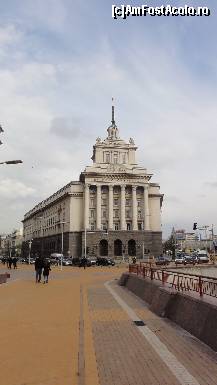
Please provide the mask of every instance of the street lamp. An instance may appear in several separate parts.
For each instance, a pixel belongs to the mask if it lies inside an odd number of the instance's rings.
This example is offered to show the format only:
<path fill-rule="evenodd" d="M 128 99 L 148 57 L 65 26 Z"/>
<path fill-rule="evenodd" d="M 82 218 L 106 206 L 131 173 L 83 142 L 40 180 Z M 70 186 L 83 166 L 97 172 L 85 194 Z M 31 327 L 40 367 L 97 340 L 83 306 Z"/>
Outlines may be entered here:
<path fill-rule="evenodd" d="M 12 165 L 10 164 L 19 164 L 24 162 L 21 160 L 10 160 L 12 161 L 8 161 L 0 162 L 0 166 L 2 164 Z"/>
<path fill-rule="evenodd" d="M 63 238 L 64 233 L 63 235 L 65 221 L 60 221 L 57 223 L 61 225 L 62 224 L 61 240 L 61 269 L 62 271 L 63 254 L 64 246 L 63 248 L 64 244 L 64 236 Z"/>
<path fill-rule="evenodd" d="M 10 160 L 12 161 L 8 161 L 0 162 L 0 166 L 2 164 L 12 165 L 10 164 L 16 164 L 23 163 L 23 161 L 21 160 Z M 4 132 L 4 131 L 1 125 L 0 126 L 0 134 Z M 1 140 L 0 141 L 0 145 L 1 145 L 3 144 Z"/>
<path fill-rule="evenodd" d="M 31 252 L 31 248 L 33 240 L 32 238 L 29 242 L 28 240 L 29 247 L 29 251 L 28 264 L 30 265 Z"/>

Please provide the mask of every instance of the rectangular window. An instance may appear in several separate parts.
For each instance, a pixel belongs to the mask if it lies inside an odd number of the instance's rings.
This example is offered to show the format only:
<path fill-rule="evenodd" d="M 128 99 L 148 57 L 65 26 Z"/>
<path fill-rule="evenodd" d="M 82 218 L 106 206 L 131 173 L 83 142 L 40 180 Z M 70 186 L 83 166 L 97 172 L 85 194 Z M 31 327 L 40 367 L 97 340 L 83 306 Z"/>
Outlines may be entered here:
<path fill-rule="evenodd" d="M 115 198 L 114 201 L 114 206 L 117 206 L 118 204 L 118 200 L 119 202 L 118 198 Z"/>
<path fill-rule="evenodd" d="M 130 218 L 130 210 L 126 210 L 126 218 Z"/>
<path fill-rule="evenodd" d="M 126 199 L 126 206 L 130 206 L 131 201 L 129 200 L 131 199 Z"/>
<path fill-rule="evenodd" d="M 119 217 L 119 210 L 114 210 L 114 217 L 117 218 Z"/>
<path fill-rule="evenodd" d="M 114 230 L 119 230 L 119 224 L 118 223 L 114 223 Z"/>
<path fill-rule="evenodd" d="M 93 221 L 90 225 L 90 228 L 92 231 L 95 230 L 95 225 Z"/>
<path fill-rule="evenodd" d="M 138 230 L 143 230 L 143 223 L 140 223 L 139 221 L 138 226 Z"/>
<path fill-rule="evenodd" d="M 107 231 L 107 227 L 108 227 L 106 222 L 102 223 L 102 229 L 103 231 Z"/>
<path fill-rule="evenodd" d="M 106 210 L 102 210 L 102 218 L 106 218 Z"/>
<path fill-rule="evenodd" d="M 141 219 L 142 218 L 142 214 L 140 210 L 138 213 L 138 218 Z"/>
<path fill-rule="evenodd" d="M 131 230 L 131 224 L 129 223 L 127 223 L 127 229 L 128 231 Z"/>
<path fill-rule="evenodd" d="M 141 201 L 139 199 L 137 202 L 138 207 L 141 207 Z"/>
<path fill-rule="evenodd" d="M 113 158 L 114 164 L 117 164 L 118 162 L 118 153 L 115 152 Z"/>
<path fill-rule="evenodd" d="M 110 154 L 108 153 L 106 153 L 106 158 L 105 156 L 106 162 L 106 163 L 110 163 Z"/>
<path fill-rule="evenodd" d="M 94 210 L 90 210 L 90 217 L 93 218 L 94 218 Z"/>

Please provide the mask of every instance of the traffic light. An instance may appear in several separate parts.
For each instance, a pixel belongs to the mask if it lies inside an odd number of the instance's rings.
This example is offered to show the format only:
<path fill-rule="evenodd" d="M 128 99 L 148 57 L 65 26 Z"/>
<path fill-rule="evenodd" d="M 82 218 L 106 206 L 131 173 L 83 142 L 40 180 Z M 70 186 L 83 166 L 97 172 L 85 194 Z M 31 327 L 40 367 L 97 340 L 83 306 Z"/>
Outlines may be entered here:
<path fill-rule="evenodd" d="M 196 230 L 197 228 L 197 223 L 194 223 L 193 226 L 193 230 Z"/>

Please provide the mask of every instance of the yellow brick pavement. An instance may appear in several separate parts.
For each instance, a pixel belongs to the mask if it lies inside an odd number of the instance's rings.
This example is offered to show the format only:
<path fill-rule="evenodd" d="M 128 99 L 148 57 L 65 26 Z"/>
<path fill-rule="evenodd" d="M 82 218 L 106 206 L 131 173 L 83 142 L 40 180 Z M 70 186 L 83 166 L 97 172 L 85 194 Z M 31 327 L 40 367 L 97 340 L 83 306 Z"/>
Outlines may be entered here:
<path fill-rule="evenodd" d="M 123 268 L 88 268 L 84 270 L 77 268 L 65 267 L 62 272 L 57 268 L 52 269 L 51 279 L 48 285 L 35 284 L 33 267 L 20 267 L 18 272 L 12 272 L 12 278 L 7 285 L 0 285 L 0 385 L 177 385 L 181 383 L 177 379 L 150 344 L 148 340 L 143 337 L 128 315 L 103 284 L 107 281 L 114 280 L 111 286 L 116 292 L 135 312 L 146 324 L 149 328 L 189 372 L 195 379 L 199 385 L 217 385 L 217 361 L 215 353 L 179 328 L 151 313 L 143 302 L 123 288 L 119 287 L 116 280 L 124 270 Z"/>

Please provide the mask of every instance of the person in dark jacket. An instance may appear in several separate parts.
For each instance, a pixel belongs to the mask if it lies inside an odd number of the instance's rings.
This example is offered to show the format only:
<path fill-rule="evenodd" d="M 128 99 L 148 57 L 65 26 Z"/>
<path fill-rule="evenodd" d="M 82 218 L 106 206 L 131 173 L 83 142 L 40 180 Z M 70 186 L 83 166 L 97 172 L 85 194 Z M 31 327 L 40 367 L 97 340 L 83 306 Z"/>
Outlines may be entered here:
<path fill-rule="evenodd" d="M 17 260 L 19 260 L 15 257 L 14 257 L 12 262 L 15 270 L 16 268 L 17 270 Z"/>
<path fill-rule="evenodd" d="M 47 283 L 48 283 L 49 272 L 51 271 L 50 262 L 50 261 L 46 259 L 44 262 L 43 273 L 44 280 L 44 284 Z"/>
<path fill-rule="evenodd" d="M 9 269 L 11 269 L 13 260 L 12 257 L 9 257 L 8 262 L 9 267 L 8 265 Z"/>
<path fill-rule="evenodd" d="M 85 269 L 87 265 L 87 258 L 83 257 L 82 256 L 80 263 L 80 265 L 79 266 L 84 268 Z"/>
<path fill-rule="evenodd" d="M 36 283 L 40 283 L 41 282 L 41 278 L 42 270 L 44 266 L 44 262 L 42 258 L 38 256 L 37 257 L 35 261 L 35 265 L 36 279 Z"/>

